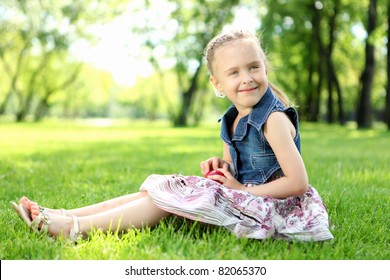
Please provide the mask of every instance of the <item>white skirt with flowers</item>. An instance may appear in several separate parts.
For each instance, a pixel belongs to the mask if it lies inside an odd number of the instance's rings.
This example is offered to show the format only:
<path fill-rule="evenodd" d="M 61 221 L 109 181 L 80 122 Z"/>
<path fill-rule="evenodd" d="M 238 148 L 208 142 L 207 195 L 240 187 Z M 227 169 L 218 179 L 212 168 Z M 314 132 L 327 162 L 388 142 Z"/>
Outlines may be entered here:
<path fill-rule="evenodd" d="M 310 185 L 305 195 L 280 199 L 256 196 L 244 191 L 231 190 L 216 182 L 205 178 L 194 176 L 170 175 L 150 175 L 140 187 L 140 191 L 147 191 L 152 200 L 159 208 L 176 215 L 210 224 L 224 227 L 239 237 L 262 239 L 270 238 L 305 241 L 322 241 L 334 238 L 329 229 L 329 222 L 327 210 L 318 192 Z"/>

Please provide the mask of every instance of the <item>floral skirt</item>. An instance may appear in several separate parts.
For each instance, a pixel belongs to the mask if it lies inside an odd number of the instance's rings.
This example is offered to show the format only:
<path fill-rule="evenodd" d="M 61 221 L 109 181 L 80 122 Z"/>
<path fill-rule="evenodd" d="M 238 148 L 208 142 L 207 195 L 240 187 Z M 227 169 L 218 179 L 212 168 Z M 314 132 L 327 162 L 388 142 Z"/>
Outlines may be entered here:
<path fill-rule="evenodd" d="M 150 175 L 140 187 L 140 191 L 147 191 L 152 200 L 159 208 L 176 215 L 206 223 L 224 227 L 239 237 L 262 239 L 270 238 L 305 241 L 321 241 L 333 239 L 329 226 L 328 214 L 319 194 L 311 185 L 304 195 L 283 199 L 255 196 L 247 192 L 229 189 L 209 179 L 195 176 L 169 175 Z"/>

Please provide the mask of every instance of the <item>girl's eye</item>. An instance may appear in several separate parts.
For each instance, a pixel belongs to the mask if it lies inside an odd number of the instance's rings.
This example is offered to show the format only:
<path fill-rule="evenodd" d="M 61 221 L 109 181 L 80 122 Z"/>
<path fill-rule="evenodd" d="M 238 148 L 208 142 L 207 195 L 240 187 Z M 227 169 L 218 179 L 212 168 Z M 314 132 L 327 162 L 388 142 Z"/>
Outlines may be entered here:
<path fill-rule="evenodd" d="M 251 65 L 251 70 L 254 69 L 258 69 L 260 67 L 256 65 L 252 66 Z"/>
<path fill-rule="evenodd" d="M 238 71 L 233 71 L 229 73 L 229 77 L 230 76 L 238 74 Z"/>

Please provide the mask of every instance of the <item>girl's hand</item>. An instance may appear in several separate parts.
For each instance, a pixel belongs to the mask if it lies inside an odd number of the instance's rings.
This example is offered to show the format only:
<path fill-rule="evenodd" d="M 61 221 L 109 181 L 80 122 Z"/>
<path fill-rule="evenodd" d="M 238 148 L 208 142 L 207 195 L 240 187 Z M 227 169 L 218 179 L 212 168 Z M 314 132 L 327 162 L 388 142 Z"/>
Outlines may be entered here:
<path fill-rule="evenodd" d="M 210 171 L 220 169 L 220 168 L 224 169 L 229 170 L 229 163 L 226 161 L 218 157 L 213 157 L 209 159 L 200 163 L 201 171 L 203 175 L 203 176 L 207 175 Z"/>
<path fill-rule="evenodd" d="M 246 187 L 234 178 L 234 177 L 229 171 L 227 168 L 221 168 L 217 169 L 214 169 L 222 173 L 225 176 L 219 175 L 210 175 L 206 177 L 208 178 L 217 181 L 221 182 L 224 186 L 230 189 L 239 190 L 246 190 Z"/>

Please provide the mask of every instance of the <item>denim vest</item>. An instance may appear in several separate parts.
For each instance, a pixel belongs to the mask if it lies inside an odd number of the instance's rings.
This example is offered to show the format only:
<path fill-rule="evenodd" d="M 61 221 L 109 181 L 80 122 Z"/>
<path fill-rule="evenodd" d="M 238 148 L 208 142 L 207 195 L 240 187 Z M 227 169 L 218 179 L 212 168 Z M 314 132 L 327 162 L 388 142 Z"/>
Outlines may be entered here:
<path fill-rule="evenodd" d="M 263 126 L 271 113 L 277 111 L 285 112 L 295 127 L 296 131 L 296 135 L 294 139 L 295 144 L 300 152 L 300 137 L 298 129 L 298 116 L 296 110 L 291 107 L 286 108 L 273 93 L 269 87 L 261 99 L 253 108 L 250 114 L 240 119 L 233 136 L 230 138 L 232 124 L 239 113 L 233 104 L 222 117 L 221 136 L 222 140 L 229 146 L 230 154 L 232 158 L 235 171 L 235 178 L 243 184 L 263 184 L 268 181 L 273 179 L 274 176 L 284 176 L 274 153 L 267 141 L 263 132 Z"/>

